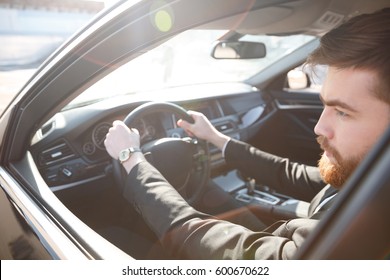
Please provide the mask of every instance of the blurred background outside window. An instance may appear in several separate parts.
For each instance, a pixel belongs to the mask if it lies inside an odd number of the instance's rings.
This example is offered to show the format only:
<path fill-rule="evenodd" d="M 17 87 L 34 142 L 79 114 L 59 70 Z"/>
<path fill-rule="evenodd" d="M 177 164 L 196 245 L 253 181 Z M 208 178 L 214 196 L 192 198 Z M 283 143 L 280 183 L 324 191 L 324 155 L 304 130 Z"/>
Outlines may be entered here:
<path fill-rule="evenodd" d="M 0 0 L 0 114 L 15 95 L 23 86 L 33 74 L 42 62 L 56 49 L 74 33 L 95 16 L 98 12 L 112 4 L 115 0 L 108 1 L 66 0 Z"/>

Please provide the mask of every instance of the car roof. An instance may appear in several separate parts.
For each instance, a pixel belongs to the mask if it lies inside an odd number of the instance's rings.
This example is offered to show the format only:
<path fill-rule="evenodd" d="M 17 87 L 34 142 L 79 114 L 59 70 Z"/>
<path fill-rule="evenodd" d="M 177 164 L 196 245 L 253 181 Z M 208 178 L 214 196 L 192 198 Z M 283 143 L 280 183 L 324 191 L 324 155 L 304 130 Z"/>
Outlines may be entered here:
<path fill-rule="evenodd" d="M 280 1 L 270 1 L 259 0 L 255 1 L 251 1 L 246 5 L 248 9 L 243 13 L 211 22 L 201 27 L 220 29 L 224 29 L 230 27 L 239 33 L 248 34 L 291 34 L 302 33 L 319 36 L 352 17 L 364 13 L 371 13 L 390 4 L 390 0 L 378 0 L 374 1 L 358 0 L 314 0 Z M 220 9 L 224 10 L 224 5 L 220 5 Z"/>

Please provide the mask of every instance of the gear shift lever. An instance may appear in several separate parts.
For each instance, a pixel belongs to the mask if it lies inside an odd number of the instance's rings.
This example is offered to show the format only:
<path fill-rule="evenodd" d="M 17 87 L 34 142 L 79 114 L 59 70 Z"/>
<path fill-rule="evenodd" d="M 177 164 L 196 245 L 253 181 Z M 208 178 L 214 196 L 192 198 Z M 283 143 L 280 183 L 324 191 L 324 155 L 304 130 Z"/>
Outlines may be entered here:
<path fill-rule="evenodd" d="M 248 195 L 253 196 L 255 193 L 255 188 L 256 184 L 255 179 L 251 178 L 248 178 L 247 182 L 246 180 L 247 193 Z"/>

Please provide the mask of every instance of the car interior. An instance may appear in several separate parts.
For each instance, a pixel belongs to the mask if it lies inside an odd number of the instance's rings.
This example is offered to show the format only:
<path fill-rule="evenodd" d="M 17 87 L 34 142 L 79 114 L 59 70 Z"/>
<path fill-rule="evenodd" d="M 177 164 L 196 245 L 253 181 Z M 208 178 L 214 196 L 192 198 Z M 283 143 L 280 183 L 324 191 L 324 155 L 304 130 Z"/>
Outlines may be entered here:
<path fill-rule="evenodd" d="M 124 120 L 129 112 L 133 112 L 142 104 L 152 106 L 143 117 L 135 119 L 131 126 L 137 128 L 141 136 L 144 153 L 146 145 L 164 138 L 183 138 L 188 137 L 181 128 L 177 127 L 176 122 L 180 117 L 164 108 L 160 111 L 153 108 L 154 103 L 133 102 L 130 98 L 125 104 L 123 98 L 117 103 L 103 101 L 79 108 L 70 109 L 57 114 L 37 132 L 39 140 L 31 146 L 31 153 L 43 178 L 54 193 L 71 211 L 89 226 L 115 242 L 128 243 L 125 234 L 120 235 L 122 239 L 117 241 L 118 233 L 127 230 L 153 239 L 153 235 L 143 222 L 142 217 L 135 212 L 120 195 L 120 188 L 116 188 L 126 179 L 115 180 L 112 160 L 107 153 L 103 143 L 106 135 L 114 120 Z M 209 96 L 175 103 L 186 110 L 192 110 L 204 113 L 218 130 L 236 139 L 247 142 L 266 151 L 314 166 L 321 153 L 313 131 L 315 123 L 321 113 L 322 105 L 317 94 L 284 91 L 282 83 L 278 85 L 272 85 L 276 89 L 254 90 L 250 86 L 239 85 L 239 91 L 216 96 L 210 91 Z M 193 206 L 199 210 L 245 226 L 254 230 L 261 228 L 264 222 L 269 225 L 278 220 L 299 217 L 306 217 L 309 203 L 304 196 L 295 198 L 273 191 L 272 186 L 260 185 L 225 164 L 221 151 L 211 146 L 201 150 L 197 149 L 196 153 L 208 156 L 208 168 L 203 166 L 200 157 L 196 164 L 197 172 L 209 177 L 202 190 L 198 178 L 190 178 L 195 181 L 188 183 L 187 195 L 193 199 Z M 162 163 L 156 167 L 168 177 L 160 168 L 167 166 L 167 160 L 173 164 L 172 168 L 176 175 L 181 173 L 183 153 L 165 148 Z M 180 185 L 184 182 L 170 181 L 175 186 Z M 57 129 L 61 122 L 67 123 L 63 128 Z M 196 191 L 201 191 L 196 198 L 191 197 Z"/>
<path fill-rule="evenodd" d="M 357 13 L 374 11 L 387 5 L 388 1 L 347 1 L 324 0 L 318 1 L 301 0 L 296 1 L 242 1 L 239 5 L 231 1 L 226 5 L 219 1 L 220 9 L 188 18 L 179 12 L 187 5 L 200 10 L 208 8 L 207 1 L 177 1 L 168 7 L 177 13 L 174 18 L 180 28 L 161 34 L 142 16 L 138 22 L 124 22 L 126 18 L 144 14 L 147 7 L 140 4 L 125 15 L 117 11 L 118 18 L 103 26 L 91 24 L 93 37 L 75 37 L 58 50 L 59 57 L 55 59 L 59 66 L 45 77 L 48 84 L 39 83 L 36 88 L 25 88 L 38 96 L 32 100 L 26 97 L 16 114 L 33 121 L 34 125 L 20 122 L 18 126 L 20 137 L 10 144 L 9 156 L 15 159 L 11 167 L 21 182 L 28 182 L 30 193 L 61 222 L 69 226 L 68 231 L 83 231 L 91 234 L 84 224 L 135 259 L 168 258 L 159 247 L 159 242 L 135 209 L 125 201 L 121 194 L 124 175 L 117 162 L 113 161 L 105 150 L 104 139 L 114 120 L 123 120 L 140 131 L 142 150 L 194 208 L 201 211 L 255 230 L 283 219 L 307 217 L 310 194 L 292 198 L 288 193 L 277 193 L 273 186 L 263 185 L 225 163 L 221 151 L 209 144 L 188 136 L 176 123 L 180 118 L 186 118 L 186 110 L 201 111 L 218 130 L 234 138 L 248 143 L 267 152 L 309 165 L 316 165 L 321 153 L 313 128 L 321 114 L 323 106 L 312 73 L 304 72 L 302 67 L 308 54 L 319 44 L 315 36 L 319 36 Z M 130 94 L 75 104 L 70 102 L 98 82 L 109 73 L 114 73 L 123 65 L 188 29 L 229 30 L 220 41 L 237 43 L 244 35 L 288 36 L 298 34 L 313 36 L 312 40 L 242 82 L 226 83 L 193 84 L 142 92 L 139 96 Z M 304 80 L 303 85 L 295 86 L 290 74 L 298 69 Z M 76 234 L 83 245 L 91 243 L 86 236 Z M 145 31 L 142 37 L 133 36 L 140 28 Z M 27 151 L 20 150 L 21 146 L 28 146 Z M 178 149 L 175 142 L 184 143 Z M 115 95 L 116 88 L 112 86 L 111 91 Z M 116 53 L 107 51 L 114 48 Z M 72 48 L 77 44 L 77 52 Z M 50 60 L 42 68 L 49 66 Z M 67 49 L 69 54 L 62 55 Z"/>

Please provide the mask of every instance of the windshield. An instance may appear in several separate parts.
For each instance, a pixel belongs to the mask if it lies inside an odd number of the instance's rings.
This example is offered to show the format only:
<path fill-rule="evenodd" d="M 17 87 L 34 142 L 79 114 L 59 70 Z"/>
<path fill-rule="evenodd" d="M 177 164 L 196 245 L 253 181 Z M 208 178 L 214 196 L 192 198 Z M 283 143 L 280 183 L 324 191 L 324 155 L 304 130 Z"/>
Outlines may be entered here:
<path fill-rule="evenodd" d="M 88 89 L 71 103 L 67 107 L 104 98 L 126 94 L 134 94 L 141 92 L 172 87 L 208 83 L 244 81 L 276 61 L 315 38 L 311 36 L 303 35 L 286 36 L 246 35 L 240 40 L 260 42 L 265 43 L 267 53 L 266 57 L 259 59 L 215 59 L 210 56 L 212 45 L 227 31 L 219 30 L 188 30 L 167 41 L 161 45 L 129 62 L 108 75 Z"/>

